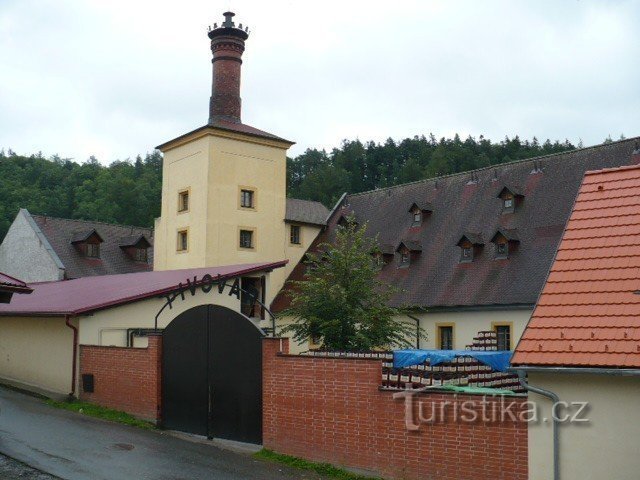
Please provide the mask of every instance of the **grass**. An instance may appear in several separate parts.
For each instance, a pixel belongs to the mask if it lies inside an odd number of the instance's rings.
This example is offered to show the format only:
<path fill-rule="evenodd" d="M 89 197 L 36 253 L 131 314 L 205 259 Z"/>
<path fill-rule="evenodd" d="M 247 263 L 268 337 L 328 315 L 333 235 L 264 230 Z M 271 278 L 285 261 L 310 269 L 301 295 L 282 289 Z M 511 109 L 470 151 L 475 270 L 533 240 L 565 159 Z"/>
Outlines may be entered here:
<path fill-rule="evenodd" d="M 380 480 L 377 478 L 369 477 L 353 473 L 326 463 L 315 463 L 296 457 L 277 453 L 267 449 L 263 449 L 253 455 L 254 457 L 263 460 L 280 463 L 292 467 L 299 469 L 312 471 L 322 475 L 341 480 Z"/>
<path fill-rule="evenodd" d="M 60 402 L 48 398 L 45 403 L 53 407 L 59 408 L 90 416 L 110 421 L 146 429 L 152 429 L 156 428 L 153 423 L 138 419 L 124 412 L 103 407 L 93 404 L 74 400 L 72 401 L 64 401 Z"/>

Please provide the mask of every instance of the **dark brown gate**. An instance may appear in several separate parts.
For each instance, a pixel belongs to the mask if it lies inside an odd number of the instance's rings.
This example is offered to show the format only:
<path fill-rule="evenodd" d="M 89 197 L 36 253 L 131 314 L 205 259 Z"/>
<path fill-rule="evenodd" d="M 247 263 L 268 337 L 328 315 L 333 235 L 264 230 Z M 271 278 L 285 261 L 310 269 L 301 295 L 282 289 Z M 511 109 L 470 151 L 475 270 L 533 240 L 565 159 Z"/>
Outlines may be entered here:
<path fill-rule="evenodd" d="M 165 428 L 214 437 L 258 444 L 262 442 L 262 344 L 263 332 L 244 315 L 225 307 L 214 305 L 202 305 L 184 312 L 177 317 L 164 329 L 163 339 L 162 392 L 162 423 Z"/>

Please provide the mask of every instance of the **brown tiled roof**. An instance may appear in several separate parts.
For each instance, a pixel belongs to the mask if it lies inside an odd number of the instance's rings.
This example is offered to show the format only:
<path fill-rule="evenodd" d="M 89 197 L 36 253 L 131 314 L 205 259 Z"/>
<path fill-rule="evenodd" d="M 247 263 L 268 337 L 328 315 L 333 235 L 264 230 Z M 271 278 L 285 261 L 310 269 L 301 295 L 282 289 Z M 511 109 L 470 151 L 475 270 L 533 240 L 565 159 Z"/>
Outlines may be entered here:
<path fill-rule="evenodd" d="M 459 240 L 455 245 L 460 246 L 463 242 L 465 240 L 469 241 L 472 245 L 480 246 L 484 245 L 484 242 L 481 235 L 476 233 L 468 232 L 464 232 L 460 239 Z"/>
<path fill-rule="evenodd" d="M 640 166 L 634 166 L 588 173 L 585 177 L 551 271 L 530 321 L 516 349 L 511 363 L 521 365 L 596 367 L 640 367 L 640 240 Z"/>
<path fill-rule="evenodd" d="M 397 262 L 389 262 L 381 270 L 380 279 L 401 289 L 392 300 L 392 305 L 419 307 L 465 307 L 519 305 L 534 305 L 543 285 L 585 171 L 629 165 L 636 138 L 559 154 L 502 164 L 473 171 L 347 196 L 343 202 L 345 209 L 338 207 L 329 219 L 327 228 L 313 244 L 333 240 L 337 221 L 346 211 L 355 211 L 360 225 L 367 223 L 369 235 L 378 235 L 379 244 L 398 245 L 402 239 L 421 241 L 423 252 L 406 268 L 397 268 Z M 491 238 L 500 229 L 517 229 L 520 244 L 506 259 L 494 259 L 494 246 L 490 243 L 481 248 L 471 263 L 460 263 L 460 252 L 457 244 L 464 232 L 474 232 L 486 239 Z M 502 203 L 495 195 L 506 185 L 519 185 L 524 198 L 519 202 L 514 213 L 502 213 Z M 413 218 L 406 208 L 417 200 L 431 203 L 434 211 L 417 227 L 412 226 Z M 284 291 L 274 300 L 274 308 L 278 310 L 287 305 Z M 292 272 L 290 279 L 302 279 L 304 269 L 300 264 Z"/>
<path fill-rule="evenodd" d="M 144 235 L 151 242 L 153 237 L 153 230 L 149 228 L 136 227 L 80 220 L 64 219 L 39 215 L 31 215 L 37 226 L 41 231 L 63 264 L 67 278 L 75 278 L 99 275 L 130 273 L 152 270 L 153 260 L 153 248 L 148 249 L 148 263 L 138 262 L 131 258 L 121 247 L 121 242 L 124 237 Z M 100 245 L 100 259 L 84 257 L 72 243 L 86 239 L 94 230 L 103 241 Z"/>
<path fill-rule="evenodd" d="M 318 225 L 326 225 L 327 218 L 330 212 L 324 205 L 316 201 L 303 200 L 291 198 L 286 198 L 286 210 L 285 221 L 296 222 Z"/>

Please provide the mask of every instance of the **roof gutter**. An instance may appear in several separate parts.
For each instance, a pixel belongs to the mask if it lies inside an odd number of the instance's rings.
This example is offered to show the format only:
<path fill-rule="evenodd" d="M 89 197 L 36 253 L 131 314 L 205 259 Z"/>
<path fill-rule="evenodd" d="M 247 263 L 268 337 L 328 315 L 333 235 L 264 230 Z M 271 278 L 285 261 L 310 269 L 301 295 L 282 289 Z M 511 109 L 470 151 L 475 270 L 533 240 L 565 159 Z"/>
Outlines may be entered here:
<path fill-rule="evenodd" d="M 520 372 L 552 373 L 567 374 L 589 374 L 615 376 L 640 376 L 640 369 L 607 368 L 591 367 L 587 367 L 583 368 L 579 367 L 554 367 L 532 366 L 528 366 L 514 366 L 510 368 L 510 370 Z"/>
<path fill-rule="evenodd" d="M 559 440 L 559 421 L 552 409 L 553 427 L 553 468 L 554 472 L 553 476 L 553 480 L 560 480 L 560 463 Z M 547 397 L 552 401 L 554 405 L 557 405 L 559 401 L 559 396 L 553 392 L 537 387 L 528 384 L 525 375 L 524 371 L 519 370 L 518 373 L 519 382 L 525 390 Z"/>
<path fill-rule="evenodd" d="M 77 376 L 77 364 L 78 342 L 78 328 L 70 323 L 72 318 L 71 315 L 65 315 L 65 325 L 73 330 L 73 347 L 72 370 L 72 380 L 71 391 L 68 396 L 71 398 L 75 397 L 76 390 Z"/>

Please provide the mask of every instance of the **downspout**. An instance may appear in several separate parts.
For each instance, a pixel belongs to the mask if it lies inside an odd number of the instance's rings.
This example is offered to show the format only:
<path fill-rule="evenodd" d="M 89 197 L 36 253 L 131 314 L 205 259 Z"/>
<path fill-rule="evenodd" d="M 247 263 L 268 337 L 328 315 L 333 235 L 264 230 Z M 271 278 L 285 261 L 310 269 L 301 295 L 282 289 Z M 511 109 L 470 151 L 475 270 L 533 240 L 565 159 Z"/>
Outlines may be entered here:
<path fill-rule="evenodd" d="M 68 396 L 71 398 L 75 397 L 76 390 L 77 370 L 77 363 L 78 341 L 78 328 L 70 323 L 72 317 L 69 315 L 65 315 L 65 325 L 73 330 L 73 348 L 72 371 L 72 380 L 71 391 Z"/>
<path fill-rule="evenodd" d="M 556 417 L 554 409 L 552 407 L 553 435 L 553 468 L 554 472 L 553 477 L 554 480 L 560 480 L 559 433 L 559 421 Z M 528 391 L 544 396 L 552 400 L 554 406 L 557 405 L 560 400 L 558 395 L 553 392 L 537 387 L 528 384 L 525 377 L 525 372 L 519 370 L 517 371 L 520 385 Z"/>
<path fill-rule="evenodd" d="M 411 315 L 407 314 L 407 318 L 408 317 L 416 322 L 416 349 L 420 349 L 420 319 Z"/>

